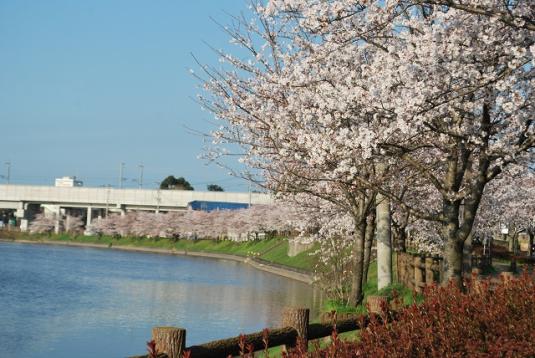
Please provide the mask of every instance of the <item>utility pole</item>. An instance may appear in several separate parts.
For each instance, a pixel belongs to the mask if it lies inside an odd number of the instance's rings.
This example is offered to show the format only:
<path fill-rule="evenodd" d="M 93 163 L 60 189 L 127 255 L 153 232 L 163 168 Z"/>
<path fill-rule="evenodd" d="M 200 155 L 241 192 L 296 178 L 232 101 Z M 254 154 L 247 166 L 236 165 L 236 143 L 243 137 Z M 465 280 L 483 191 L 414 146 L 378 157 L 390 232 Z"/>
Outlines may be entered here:
<path fill-rule="evenodd" d="M 126 164 L 122 162 L 120 163 L 119 174 L 119 189 L 122 189 L 123 185 L 123 170 L 125 165 Z"/>
<path fill-rule="evenodd" d="M 139 180 L 138 185 L 139 183 L 139 188 L 141 189 L 143 185 L 143 174 L 144 166 L 143 164 L 139 164 L 138 166 L 140 169 L 140 173 Z"/>
<path fill-rule="evenodd" d="M 11 166 L 11 162 L 7 161 L 9 162 L 5 162 L 5 164 L 7 167 L 7 174 L 6 176 L 7 184 L 10 184 L 10 176 Z"/>

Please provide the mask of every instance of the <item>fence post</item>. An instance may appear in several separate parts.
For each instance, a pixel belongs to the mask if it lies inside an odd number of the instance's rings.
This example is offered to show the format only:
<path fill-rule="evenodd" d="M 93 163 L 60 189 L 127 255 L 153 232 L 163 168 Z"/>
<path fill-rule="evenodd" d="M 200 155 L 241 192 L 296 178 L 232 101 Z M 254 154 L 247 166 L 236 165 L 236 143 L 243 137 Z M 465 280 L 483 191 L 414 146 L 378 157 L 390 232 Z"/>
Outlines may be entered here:
<path fill-rule="evenodd" d="M 155 342 L 157 351 L 161 353 L 166 353 L 169 358 L 181 358 L 183 354 L 185 349 L 186 337 L 186 330 L 184 329 L 172 327 L 154 327 L 152 331 L 152 338 Z"/>
<path fill-rule="evenodd" d="M 410 254 L 406 254 L 404 258 L 405 271 L 406 283 L 409 289 L 413 290 L 414 288 L 414 257 Z"/>
<path fill-rule="evenodd" d="M 404 252 L 403 255 L 403 260 L 401 261 L 403 266 L 402 276 L 403 278 L 403 284 L 410 288 L 411 288 L 412 284 L 412 274 L 409 274 L 411 266 L 409 260 L 408 261 L 409 256 L 410 255 Z"/>
<path fill-rule="evenodd" d="M 428 286 L 432 285 L 435 280 L 434 278 L 433 265 L 433 258 L 431 257 L 426 257 L 425 260 L 425 281 Z"/>
<path fill-rule="evenodd" d="M 398 264 L 397 262 L 398 276 L 398 282 L 402 283 L 408 287 L 410 286 L 410 280 L 407 280 L 407 273 L 408 267 L 406 257 L 407 259 L 407 254 L 404 252 L 398 252 L 397 254 Z"/>
<path fill-rule="evenodd" d="M 374 314 L 382 314 L 386 312 L 384 311 L 389 309 L 388 300 L 386 296 L 383 296 L 371 295 L 367 297 L 367 304 L 369 312 L 369 313 Z"/>
<path fill-rule="evenodd" d="M 414 259 L 413 263 L 414 267 L 414 289 L 417 293 L 421 293 L 422 292 L 422 288 L 420 286 L 420 282 L 421 284 L 424 280 L 422 267 L 421 269 L 422 258 L 419 256 L 415 256 Z"/>
<path fill-rule="evenodd" d="M 282 323 L 283 327 L 292 327 L 297 331 L 298 335 L 298 339 L 302 339 L 304 349 L 307 350 L 308 344 L 308 332 L 309 318 L 310 310 L 307 308 L 287 307 L 283 310 L 282 317 Z M 294 347 L 297 345 L 297 341 L 292 345 L 289 347 Z M 287 349 L 288 347 L 284 347 Z"/>

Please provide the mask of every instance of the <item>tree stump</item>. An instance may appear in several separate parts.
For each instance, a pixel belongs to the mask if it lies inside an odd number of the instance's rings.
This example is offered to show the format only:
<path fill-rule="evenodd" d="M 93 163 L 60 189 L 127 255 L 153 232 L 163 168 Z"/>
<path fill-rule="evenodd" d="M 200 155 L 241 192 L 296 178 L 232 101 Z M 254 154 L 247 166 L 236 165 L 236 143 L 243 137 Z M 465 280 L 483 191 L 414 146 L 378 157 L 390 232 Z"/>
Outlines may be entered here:
<path fill-rule="evenodd" d="M 310 310 L 307 308 L 288 307 L 283 310 L 282 317 L 282 327 L 292 327 L 297 331 L 298 335 L 298 340 L 301 339 L 304 345 L 304 349 L 307 350 L 308 344 L 308 334 L 309 316 Z M 289 347 L 285 347 L 286 349 L 297 345 L 297 341 Z"/>
<path fill-rule="evenodd" d="M 388 301 L 386 296 L 368 296 L 367 299 L 368 310 L 370 314 L 381 314 L 386 313 L 384 312 L 388 310 Z"/>
<path fill-rule="evenodd" d="M 157 351 L 161 353 L 166 353 L 169 358 L 181 358 L 183 353 L 185 349 L 186 335 L 186 330 L 184 329 L 172 327 L 154 327 L 152 331 L 152 338 L 155 342 Z"/>

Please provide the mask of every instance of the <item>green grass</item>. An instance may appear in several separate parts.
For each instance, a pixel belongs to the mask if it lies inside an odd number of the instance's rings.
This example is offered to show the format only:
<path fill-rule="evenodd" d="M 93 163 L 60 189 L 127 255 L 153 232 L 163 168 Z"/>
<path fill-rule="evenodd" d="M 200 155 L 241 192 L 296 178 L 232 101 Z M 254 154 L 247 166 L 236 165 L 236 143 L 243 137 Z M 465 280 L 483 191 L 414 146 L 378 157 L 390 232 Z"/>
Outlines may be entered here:
<path fill-rule="evenodd" d="M 320 348 L 325 348 L 330 345 L 331 341 L 331 337 L 323 337 L 325 338 L 320 338 L 316 340 L 309 341 L 308 346 L 308 351 L 311 352 L 315 351 L 317 342 L 319 343 Z M 354 331 L 350 331 L 338 334 L 339 339 L 343 341 L 355 341 L 359 339 L 360 334 L 360 330 L 356 330 Z M 268 353 L 270 357 L 282 357 L 282 346 L 277 346 L 268 349 Z M 265 357 L 264 351 L 255 351 L 255 357 L 261 358 Z"/>
<path fill-rule="evenodd" d="M 259 256 L 261 259 L 283 265 L 297 268 L 307 270 L 311 270 L 314 268 L 316 261 L 316 257 L 311 254 L 317 250 L 317 245 L 315 245 L 310 249 L 303 252 L 293 257 L 289 257 L 287 254 L 289 245 L 287 240 L 280 240 L 279 243 Z"/>
<path fill-rule="evenodd" d="M 367 310 L 366 305 L 368 296 L 375 295 L 386 296 L 389 302 L 396 296 L 401 298 L 404 305 L 409 305 L 415 302 L 420 303 L 423 299 L 423 295 L 417 295 L 415 298 L 411 290 L 399 283 L 396 283 L 394 277 L 394 283 L 378 291 L 377 272 L 377 262 L 373 260 L 370 264 L 368 274 L 368 279 L 363 288 L 364 298 L 363 303 L 355 307 L 346 305 L 345 303 L 332 300 L 326 300 L 322 308 L 324 312 L 329 312 L 334 310 L 340 313 L 347 313 L 366 314 Z M 396 267 L 396 261 L 394 256 L 393 261 L 393 273 L 397 272 Z"/>

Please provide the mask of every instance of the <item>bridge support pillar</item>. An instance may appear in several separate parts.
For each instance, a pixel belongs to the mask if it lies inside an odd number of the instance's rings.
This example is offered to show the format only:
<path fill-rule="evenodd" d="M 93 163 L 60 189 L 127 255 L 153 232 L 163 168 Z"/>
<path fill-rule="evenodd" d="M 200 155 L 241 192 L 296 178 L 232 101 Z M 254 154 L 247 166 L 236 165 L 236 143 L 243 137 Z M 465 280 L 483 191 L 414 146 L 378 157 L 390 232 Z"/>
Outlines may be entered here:
<path fill-rule="evenodd" d="M 20 225 L 21 231 L 27 231 L 29 222 L 39 211 L 39 204 L 34 204 L 21 202 L 14 215 Z"/>
<path fill-rule="evenodd" d="M 91 206 L 87 207 L 87 212 L 86 219 L 87 217 L 86 224 L 86 229 L 91 225 L 92 219 L 92 212 L 93 210 Z"/>
<path fill-rule="evenodd" d="M 61 231 L 61 224 L 59 219 L 57 217 L 56 220 L 54 222 L 54 232 L 55 234 L 59 234 Z"/>
<path fill-rule="evenodd" d="M 117 211 L 119 212 L 121 216 L 123 216 L 127 213 L 126 212 L 124 205 L 120 204 L 116 204 Z"/>
<path fill-rule="evenodd" d="M 18 218 L 24 218 L 26 214 L 26 211 L 23 209 L 17 209 L 15 212 L 15 217 Z"/>
<path fill-rule="evenodd" d="M 26 210 L 25 203 L 23 202 L 19 202 L 17 205 L 17 206 L 16 210 L 14 214 L 15 218 L 20 219 L 24 218 L 26 214 Z"/>
<path fill-rule="evenodd" d="M 86 225 L 84 233 L 85 236 L 90 236 L 94 235 L 94 232 L 90 230 L 90 227 L 92 220 L 93 209 L 90 205 L 86 210 Z"/>

